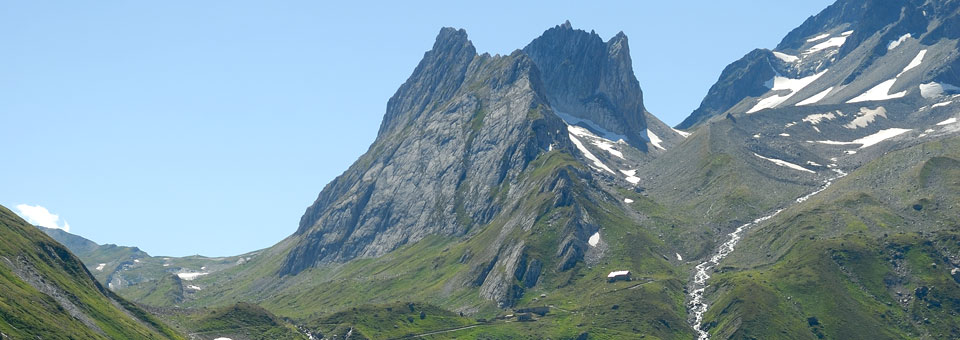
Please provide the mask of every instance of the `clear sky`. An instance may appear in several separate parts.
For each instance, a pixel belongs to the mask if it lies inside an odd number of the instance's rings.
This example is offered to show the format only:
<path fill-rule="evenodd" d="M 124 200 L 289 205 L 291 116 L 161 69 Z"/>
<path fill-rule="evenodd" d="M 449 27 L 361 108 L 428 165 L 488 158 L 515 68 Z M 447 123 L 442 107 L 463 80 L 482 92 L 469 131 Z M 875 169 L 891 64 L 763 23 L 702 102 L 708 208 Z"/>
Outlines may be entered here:
<path fill-rule="evenodd" d="M 0 203 L 16 212 L 18 205 L 39 224 L 71 225 L 70 231 L 100 243 L 134 245 L 154 255 L 231 255 L 270 246 L 295 231 L 302 213 L 326 184 L 350 165 L 373 141 L 388 99 L 412 71 L 442 26 L 465 28 L 478 51 L 505 54 L 522 47 L 547 29 L 569 19 L 575 28 L 594 30 L 606 40 L 621 30 L 629 36 L 635 71 L 643 89 L 647 108 L 670 125 L 680 123 L 697 105 L 725 66 L 756 47 L 773 48 L 788 31 L 832 2 L 824 0 L 784 1 L 562 1 L 519 3 L 512 1 L 361 2 L 208 0 L 204 1 L 3 1 L 0 5 L 0 143 L 4 148 L 0 170 Z"/>

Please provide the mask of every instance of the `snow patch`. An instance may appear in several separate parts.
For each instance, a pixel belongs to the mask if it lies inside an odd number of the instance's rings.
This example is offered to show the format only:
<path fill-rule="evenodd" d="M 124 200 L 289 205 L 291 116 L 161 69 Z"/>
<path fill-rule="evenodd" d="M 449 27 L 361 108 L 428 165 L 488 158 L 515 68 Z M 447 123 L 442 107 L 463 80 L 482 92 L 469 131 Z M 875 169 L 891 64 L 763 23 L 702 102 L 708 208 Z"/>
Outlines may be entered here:
<path fill-rule="evenodd" d="M 919 85 L 920 93 L 923 98 L 930 99 L 938 97 L 943 95 L 946 91 L 953 92 L 960 92 L 960 87 L 945 83 L 929 82 L 931 83 L 927 83 Z"/>
<path fill-rule="evenodd" d="M 943 102 L 932 105 L 931 108 L 934 108 L 946 106 L 951 104 L 953 102 L 951 101 L 945 101 L 947 102 Z"/>
<path fill-rule="evenodd" d="M 683 260 L 682 256 L 678 253 L 676 253 L 676 257 L 678 261 L 683 261 Z"/>
<path fill-rule="evenodd" d="M 853 143 L 862 144 L 861 149 L 871 146 L 909 131 L 911 131 L 910 129 L 894 128 L 882 130 L 875 133 L 867 136 L 853 141 Z"/>
<path fill-rule="evenodd" d="M 801 54 L 807 55 L 815 53 L 831 48 L 838 48 L 842 46 L 845 42 L 847 40 L 847 36 L 842 36 L 838 37 L 834 37 L 813 46 Z"/>
<path fill-rule="evenodd" d="M 618 170 L 626 176 L 626 180 L 631 183 L 635 184 L 639 183 L 640 179 L 640 178 L 635 176 L 637 171 L 636 169 L 632 170 Z"/>
<path fill-rule="evenodd" d="M 838 116 L 833 111 L 828 113 L 814 114 L 809 115 L 802 119 L 803 122 L 809 123 L 813 125 L 816 125 L 820 123 L 825 120 L 833 120 Z M 842 116 L 842 114 L 839 110 L 835 112 Z"/>
<path fill-rule="evenodd" d="M 622 153 L 614 148 L 612 143 L 604 140 L 595 140 L 591 143 L 601 149 L 606 151 L 612 155 L 620 158 L 625 159 Z"/>
<path fill-rule="evenodd" d="M 795 62 L 801 59 L 799 57 L 787 54 L 781 52 L 773 51 L 774 56 L 783 61 L 789 63 Z"/>
<path fill-rule="evenodd" d="M 624 204 L 625 203 L 629 204 L 634 202 L 634 200 L 627 198 L 625 198 L 624 200 Z"/>
<path fill-rule="evenodd" d="M 894 99 L 904 97 L 908 91 L 904 91 L 892 94 L 888 93 L 898 78 L 894 78 L 883 82 L 870 89 L 864 93 L 854 98 L 847 101 L 847 103 L 854 103 L 868 101 L 877 101 Z"/>
<path fill-rule="evenodd" d="M 188 285 L 186 288 L 193 290 L 199 291 L 202 290 L 201 287 L 194 285 Z"/>
<path fill-rule="evenodd" d="M 813 42 L 817 41 L 822 40 L 830 36 L 830 34 L 825 33 L 823 34 L 822 34 L 806 40 L 808 42 Z"/>
<path fill-rule="evenodd" d="M 870 124 L 875 121 L 878 116 L 881 117 L 886 118 L 886 111 L 884 107 L 880 106 L 872 110 L 865 107 L 862 107 L 858 113 L 856 118 L 849 123 L 844 125 L 845 128 L 851 129 L 855 129 L 868 126 Z"/>
<path fill-rule="evenodd" d="M 784 137 L 790 137 L 790 134 L 786 133 L 780 133 L 779 136 Z"/>
<path fill-rule="evenodd" d="M 812 173 L 816 173 L 813 171 L 805 168 L 799 165 L 782 160 L 772 158 L 768 158 L 760 155 L 756 153 L 754 153 L 755 156 L 762 159 L 770 161 L 779 166 L 786 167 L 796 170 L 801 171 Z"/>
<path fill-rule="evenodd" d="M 812 161 L 808 161 L 805 163 L 812 166 L 821 167 L 822 165 Z"/>
<path fill-rule="evenodd" d="M 595 135 L 587 129 L 580 126 L 568 125 L 568 132 L 578 137 L 584 138 L 586 140 L 597 147 L 609 153 L 614 156 L 624 159 L 623 153 L 613 147 L 616 142 Z"/>
<path fill-rule="evenodd" d="M 864 107 L 860 107 L 860 112 L 857 113 L 857 117 L 853 119 L 854 120 L 849 123 L 842 126 L 849 129 L 853 129 L 865 127 L 877 119 L 878 115 L 880 117 L 887 118 L 887 109 L 884 109 L 883 106 L 878 106 L 877 108 L 872 110 Z"/>
<path fill-rule="evenodd" d="M 685 138 L 690 136 L 691 134 L 692 133 L 681 131 L 682 130 L 672 129 L 674 131 L 680 135 L 681 136 Z"/>
<path fill-rule="evenodd" d="M 936 124 L 936 125 L 941 126 L 957 123 L 957 118 L 950 118 L 948 119 L 943 121 Z"/>
<path fill-rule="evenodd" d="M 825 70 L 819 73 L 802 78 L 794 79 L 784 77 L 779 74 L 765 84 L 773 91 L 789 91 L 784 95 L 775 94 L 759 101 L 754 107 L 747 111 L 747 113 L 753 113 L 763 109 L 774 108 L 781 104 L 785 101 L 789 99 L 799 91 L 825 74 L 829 70 Z"/>
<path fill-rule="evenodd" d="M 138 259 L 134 259 L 135 264 L 136 263 L 139 263 L 142 262 Z"/>
<path fill-rule="evenodd" d="M 190 281 L 204 275 L 208 275 L 210 273 L 202 272 L 185 272 L 183 273 L 178 273 L 177 275 L 180 279 Z"/>
<path fill-rule="evenodd" d="M 571 140 L 575 145 L 584 155 L 587 159 L 593 162 L 594 166 L 607 172 L 614 173 L 611 169 L 604 164 L 584 146 L 578 138 L 572 133 L 570 133 L 569 136 Z M 569 125 L 567 129 L 571 128 Z"/>
<path fill-rule="evenodd" d="M 898 74 L 897 77 L 899 77 L 908 71 L 922 64 L 922 61 L 927 51 L 926 49 L 919 51 L 917 56 Z"/>
<path fill-rule="evenodd" d="M 660 150 L 665 150 L 665 148 L 661 145 L 662 141 L 658 136 L 648 129 L 647 128 L 646 133 L 647 137 L 651 144 L 657 148 L 662 149 Z"/>
<path fill-rule="evenodd" d="M 97 271 L 103 271 L 104 267 L 105 267 L 106 263 L 100 263 L 96 268 Z"/>
<path fill-rule="evenodd" d="M 588 239 L 588 243 L 591 247 L 595 247 L 599 243 L 600 237 L 599 231 L 595 233 Z"/>
<path fill-rule="evenodd" d="M 820 101 L 826 97 L 835 87 L 829 87 L 829 88 L 802 101 L 797 103 L 795 106 L 802 106 L 814 104 Z"/>
<path fill-rule="evenodd" d="M 603 128 L 598 124 L 587 119 L 583 119 L 559 112 L 555 112 L 567 125 L 574 126 L 582 124 L 599 133 L 599 137 L 612 141 L 627 140 L 626 136 L 612 132 Z"/>
<path fill-rule="evenodd" d="M 891 40 L 887 47 L 888 50 L 891 50 L 897 47 L 909 38 L 911 38 L 911 35 L 912 34 L 908 33 L 903 35 L 896 40 Z"/>

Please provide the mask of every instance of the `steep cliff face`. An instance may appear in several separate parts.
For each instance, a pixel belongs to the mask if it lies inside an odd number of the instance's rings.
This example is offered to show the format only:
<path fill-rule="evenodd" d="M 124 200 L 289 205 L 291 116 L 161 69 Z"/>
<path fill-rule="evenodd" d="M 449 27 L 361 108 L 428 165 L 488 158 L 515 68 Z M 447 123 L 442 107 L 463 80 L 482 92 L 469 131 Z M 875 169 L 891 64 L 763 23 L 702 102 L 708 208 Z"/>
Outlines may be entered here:
<path fill-rule="evenodd" d="M 540 73 L 531 59 L 519 51 L 507 56 L 477 55 L 465 32 L 445 28 L 440 33 L 432 50 L 427 53 L 410 78 L 390 101 L 379 135 L 368 153 L 324 189 L 315 203 L 304 215 L 297 233 L 299 240 L 280 269 L 282 274 L 293 274 L 321 262 L 348 260 L 357 257 L 374 257 L 429 235 L 464 235 L 473 227 L 488 223 L 502 207 L 494 199 L 498 191 L 509 184 L 540 154 L 554 148 L 571 148 L 563 121 L 552 113 L 549 102 L 543 94 Z"/>
<path fill-rule="evenodd" d="M 522 50 L 534 61 L 541 72 L 545 91 L 555 110 L 560 113 L 588 121 L 597 127 L 623 137 L 630 145 L 645 151 L 649 139 L 645 134 L 647 126 L 641 88 L 633 72 L 627 37 L 621 32 L 605 43 L 596 33 L 573 29 L 570 22 L 549 29 Z"/>

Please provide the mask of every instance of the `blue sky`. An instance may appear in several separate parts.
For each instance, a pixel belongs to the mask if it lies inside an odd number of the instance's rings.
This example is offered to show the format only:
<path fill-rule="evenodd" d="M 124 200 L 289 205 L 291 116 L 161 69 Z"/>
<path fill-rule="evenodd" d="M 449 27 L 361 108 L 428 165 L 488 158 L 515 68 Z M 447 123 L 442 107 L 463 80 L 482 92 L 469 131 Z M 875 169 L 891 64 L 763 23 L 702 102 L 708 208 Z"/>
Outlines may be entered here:
<path fill-rule="evenodd" d="M 671 125 L 678 123 L 695 108 L 725 66 L 756 47 L 773 48 L 787 32 L 831 3 L 827 1 L 717 1 L 549 2 L 518 4 L 511 1 L 457 2 L 396 2 L 232 1 L 92 1 L 86 2 L 4 1 L 0 8 L 0 143 L 5 161 L 0 170 L 0 203 L 14 211 L 19 204 L 38 216 L 34 223 L 70 224 L 72 232 L 102 243 L 134 245 L 154 255 L 231 255 L 270 246 L 295 231 L 301 214 L 326 184 L 350 165 L 373 141 L 388 98 L 410 74 L 442 26 L 465 28 L 478 51 L 505 54 L 522 47 L 547 29 L 569 19 L 575 28 L 594 30 L 606 40 L 622 29 L 630 39 L 634 68 L 644 90 L 646 108 Z"/>

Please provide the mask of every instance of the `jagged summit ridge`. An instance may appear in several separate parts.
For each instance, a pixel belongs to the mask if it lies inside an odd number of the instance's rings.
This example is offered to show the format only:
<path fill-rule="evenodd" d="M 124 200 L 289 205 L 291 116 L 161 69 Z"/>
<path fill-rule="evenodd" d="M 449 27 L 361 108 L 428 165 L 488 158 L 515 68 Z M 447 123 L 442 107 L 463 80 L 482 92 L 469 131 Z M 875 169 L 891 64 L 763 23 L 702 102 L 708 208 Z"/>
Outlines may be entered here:
<path fill-rule="evenodd" d="M 627 36 L 620 32 L 605 43 L 596 33 L 576 29 L 568 22 L 549 29 L 522 50 L 538 65 L 547 95 L 555 110 L 561 113 L 593 122 L 601 128 L 626 137 L 628 143 L 645 151 L 648 139 L 645 135 L 646 123 L 641 88 L 633 72 Z"/>
<path fill-rule="evenodd" d="M 426 53 L 409 78 L 390 99 L 376 140 L 367 152 L 343 174 L 326 186 L 314 204 L 307 209 L 293 238 L 295 242 L 280 271 L 281 275 L 294 274 L 322 262 L 345 261 L 358 257 L 375 257 L 430 235 L 466 235 L 473 228 L 491 222 L 504 207 L 511 191 L 500 192 L 501 188 L 512 188 L 532 160 L 551 150 L 564 150 L 572 155 L 579 155 L 569 137 L 563 115 L 589 122 L 588 126 L 619 134 L 630 145 L 645 152 L 648 143 L 646 117 L 639 83 L 633 73 L 627 37 L 621 32 L 605 43 L 597 34 L 575 29 L 567 22 L 548 30 L 526 47 L 506 56 L 479 55 L 463 29 L 441 28 L 431 50 Z"/>

